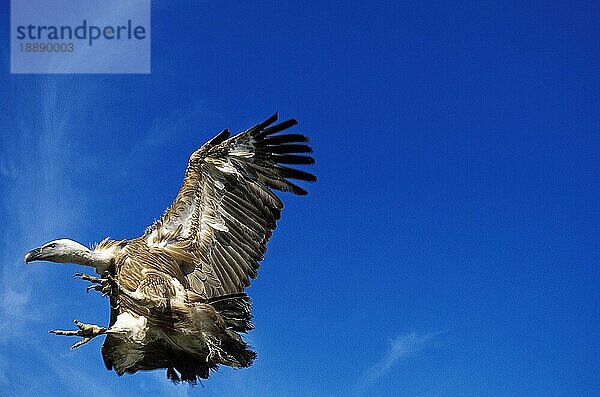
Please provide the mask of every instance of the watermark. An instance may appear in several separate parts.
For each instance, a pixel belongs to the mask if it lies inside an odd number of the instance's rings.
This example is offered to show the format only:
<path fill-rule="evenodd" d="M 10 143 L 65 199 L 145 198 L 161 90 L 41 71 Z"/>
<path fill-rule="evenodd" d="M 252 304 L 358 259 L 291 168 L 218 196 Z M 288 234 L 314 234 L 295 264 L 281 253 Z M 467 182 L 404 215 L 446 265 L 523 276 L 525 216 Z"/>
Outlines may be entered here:
<path fill-rule="evenodd" d="M 150 39 L 150 0 L 11 0 L 11 73 L 150 73 L 151 44 Z"/>

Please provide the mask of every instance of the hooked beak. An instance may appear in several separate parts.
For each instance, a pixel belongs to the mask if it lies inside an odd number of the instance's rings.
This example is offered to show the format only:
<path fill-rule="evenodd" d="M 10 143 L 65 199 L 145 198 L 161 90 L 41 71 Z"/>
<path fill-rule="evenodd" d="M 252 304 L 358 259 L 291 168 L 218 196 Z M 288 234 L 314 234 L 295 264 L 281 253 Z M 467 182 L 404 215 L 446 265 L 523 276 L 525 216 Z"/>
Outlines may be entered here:
<path fill-rule="evenodd" d="M 30 251 L 25 254 L 24 261 L 27 263 L 40 259 L 41 259 L 42 255 L 42 251 L 41 246 L 40 248 L 36 248 Z"/>

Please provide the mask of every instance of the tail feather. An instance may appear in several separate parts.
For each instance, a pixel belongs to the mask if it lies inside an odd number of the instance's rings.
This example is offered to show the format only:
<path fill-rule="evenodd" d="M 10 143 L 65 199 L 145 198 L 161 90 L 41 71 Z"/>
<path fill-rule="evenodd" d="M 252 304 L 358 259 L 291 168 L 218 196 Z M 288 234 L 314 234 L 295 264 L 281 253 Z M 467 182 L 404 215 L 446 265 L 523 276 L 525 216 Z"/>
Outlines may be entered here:
<path fill-rule="evenodd" d="M 219 314 L 225 322 L 227 328 L 231 329 L 238 332 L 246 332 L 255 328 L 251 321 L 252 317 L 251 310 L 251 300 L 249 296 L 244 293 L 239 294 L 234 294 L 211 299 L 208 302 Z"/>
<path fill-rule="evenodd" d="M 237 333 L 231 330 L 226 330 L 226 333 L 218 336 L 218 338 L 205 335 L 209 350 L 208 361 L 226 365 L 235 368 L 241 368 L 250 366 L 256 357 L 256 353 L 250 349 L 248 345 L 242 339 Z"/>
<path fill-rule="evenodd" d="M 124 342 L 119 338 L 108 335 L 102 349 L 103 357 L 108 370 L 114 369 L 120 377 L 126 373 L 134 373 L 140 370 L 150 370 L 162 368 L 167 368 L 167 378 L 177 383 L 182 381 L 194 384 L 200 379 L 207 379 L 211 371 L 217 370 L 218 362 L 210 362 L 188 354 L 182 351 L 174 349 L 159 341 L 156 341 L 144 346 L 144 349 L 137 352 L 138 354 L 133 353 L 132 345 Z M 138 355 L 132 362 L 131 358 L 131 354 Z"/>

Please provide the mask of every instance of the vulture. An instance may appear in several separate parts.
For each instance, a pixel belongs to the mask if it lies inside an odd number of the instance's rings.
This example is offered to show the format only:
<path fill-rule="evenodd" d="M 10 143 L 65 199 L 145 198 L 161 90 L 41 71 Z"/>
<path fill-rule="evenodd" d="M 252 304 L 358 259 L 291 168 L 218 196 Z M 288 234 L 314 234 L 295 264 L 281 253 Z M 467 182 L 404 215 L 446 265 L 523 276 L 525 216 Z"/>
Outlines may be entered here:
<path fill-rule="evenodd" d="M 70 239 L 57 239 L 27 252 L 24 259 L 26 263 L 39 260 L 77 264 L 93 268 L 98 275 L 79 273 L 73 275 L 91 283 L 86 289 L 101 292 L 110 299 L 110 323 L 107 327 L 75 321 L 76 330 L 52 330 L 53 334 L 81 337 L 71 348 L 76 348 L 101 335 L 105 335 L 102 354 L 106 367 L 120 375 L 141 370 L 166 369 L 167 377 L 175 382 L 195 383 L 222 365 L 238 368 L 250 366 L 257 355 L 240 335 L 253 329 L 251 318 L 251 300 L 244 290 L 257 275 L 257 271 L 266 251 L 266 246 L 282 210 L 283 203 L 273 190 L 305 195 L 306 191 L 290 180 L 315 181 L 314 175 L 289 166 L 312 164 L 311 149 L 304 134 L 280 133 L 298 123 L 293 119 L 276 124 L 276 115 L 232 137 L 227 128 L 191 154 L 180 191 L 161 218 L 148 227 L 139 238 L 118 241 L 106 238 L 92 249 Z"/>

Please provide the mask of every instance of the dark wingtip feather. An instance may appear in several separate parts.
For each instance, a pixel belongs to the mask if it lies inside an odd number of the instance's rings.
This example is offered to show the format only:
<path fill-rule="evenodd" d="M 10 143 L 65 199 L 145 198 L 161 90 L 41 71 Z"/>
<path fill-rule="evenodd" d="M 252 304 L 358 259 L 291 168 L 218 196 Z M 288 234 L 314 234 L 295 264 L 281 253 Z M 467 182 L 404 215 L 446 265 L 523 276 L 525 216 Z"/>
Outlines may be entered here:
<path fill-rule="evenodd" d="M 308 195 L 308 192 L 305 190 L 295 185 L 294 184 L 295 189 L 294 189 L 293 193 L 303 196 Z"/>
<path fill-rule="evenodd" d="M 296 143 L 309 142 L 309 138 L 303 135 L 299 134 L 286 134 L 282 135 L 272 136 L 267 137 L 260 142 L 260 144 L 268 145 L 273 146 L 281 144 L 290 143 Z"/>
<path fill-rule="evenodd" d="M 278 112 L 275 112 L 274 114 L 267 119 L 261 123 L 260 122 L 261 129 L 266 127 L 278 120 Z"/>
<path fill-rule="evenodd" d="M 264 128 L 268 126 L 278 120 L 278 112 L 275 112 L 275 113 L 262 122 L 258 124 L 262 128 Z"/>
<path fill-rule="evenodd" d="M 278 120 L 278 114 L 277 112 L 262 122 L 257 124 L 250 128 L 243 132 L 256 136 L 262 131 L 266 128 L 273 123 Z"/>
<path fill-rule="evenodd" d="M 283 166 L 278 165 L 274 167 L 280 174 L 286 178 L 290 178 L 312 182 L 316 181 L 316 177 L 314 175 L 307 172 Z"/>
<path fill-rule="evenodd" d="M 259 131 L 255 136 L 256 139 L 261 139 L 265 137 L 266 136 L 274 134 L 282 131 L 298 124 L 297 120 L 293 119 L 289 119 L 271 127 L 262 129 L 262 131 Z"/>
<path fill-rule="evenodd" d="M 312 149 L 310 146 L 301 144 L 281 144 L 274 146 L 267 146 L 267 150 L 268 150 L 272 153 L 276 154 L 297 153 L 311 153 Z"/>
<path fill-rule="evenodd" d="M 254 126 L 248 130 L 251 134 L 255 135 L 255 134 L 259 133 L 273 123 L 278 120 L 278 114 L 277 112 L 262 122 Z"/>
<path fill-rule="evenodd" d="M 230 134 L 228 129 L 225 129 L 208 141 L 206 144 L 210 147 L 217 145 L 223 142 L 228 138 L 229 138 Z"/>
<path fill-rule="evenodd" d="M 267 182 L 268 186 L 273 189 L 286 192 L 290 192 L 299 195 L 307 195 L 308 193 L 307 191 L 291 182 L 288 180 L 284 180 L 283 183 L 273 184 L 275 183 Z"/>
<path fill-rule="evenodd" d="M 272 155 L 273 160 L 277 163 L 290 164 L 314 164 L 315 162 L 314 158 L 309 156 L 295 155 L 286 154 L 284 155 Z"/>

